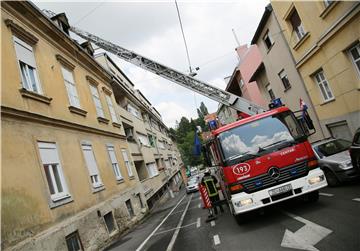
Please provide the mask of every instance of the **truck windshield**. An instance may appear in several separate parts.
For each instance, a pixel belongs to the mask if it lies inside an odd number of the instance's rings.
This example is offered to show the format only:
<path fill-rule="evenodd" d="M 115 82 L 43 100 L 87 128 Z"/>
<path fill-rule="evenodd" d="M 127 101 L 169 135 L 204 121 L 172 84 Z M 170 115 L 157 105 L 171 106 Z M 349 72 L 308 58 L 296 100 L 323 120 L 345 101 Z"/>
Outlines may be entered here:
<path fill-rule="evenodd" d="M 228 162 L 236 159 L 243 158 L 249 159 L 258 156 L 263 152 L 265 153 L 267 149 L 271 149 L 275 147 L 280 148 L 287 146 L 290 143 L 294 143 L 305 134 L 294 117 L 291 112 L 284 112 L 278 114 L 254 121 L 229 130 L 221 133 L 218 137 L 222 148 L 225 162 Z"/>

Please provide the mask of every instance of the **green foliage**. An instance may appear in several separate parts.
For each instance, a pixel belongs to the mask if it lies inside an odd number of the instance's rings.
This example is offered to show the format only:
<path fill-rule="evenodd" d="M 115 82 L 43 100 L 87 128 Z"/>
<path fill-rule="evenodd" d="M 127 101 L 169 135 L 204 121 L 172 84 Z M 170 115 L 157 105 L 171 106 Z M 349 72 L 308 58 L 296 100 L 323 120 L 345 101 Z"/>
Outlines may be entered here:
<path fill-rule="evenodd" d="M 208 114 L 207 108 L 203 102 L 201 102 L 200 106 L 197 110 L 198 118 L 194 119 L 189 119 L 185 117 L 181 117 L 180 122 L 176 122 L 176 129 L 170 128 L 170 132 L 171 136 L 175 138 L 176 141 L 184 162 L 185 166 L 195 166 L 204 163 L 204 159 L 202 155 L 200 156 L 194 156 L 193 153 L 194 144 L 196 127 L 200 126 L 204 132 L 206 128 L 204 116 Z"/>

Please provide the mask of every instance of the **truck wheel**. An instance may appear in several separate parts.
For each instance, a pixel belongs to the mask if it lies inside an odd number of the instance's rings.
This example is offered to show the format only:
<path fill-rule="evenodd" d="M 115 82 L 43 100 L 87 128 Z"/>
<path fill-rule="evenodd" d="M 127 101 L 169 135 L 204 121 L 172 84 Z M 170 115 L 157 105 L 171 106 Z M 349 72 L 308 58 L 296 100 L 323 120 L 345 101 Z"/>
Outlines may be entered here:
<path fill-rule="evenodd" d="M 310 193 L 309 193 L 304 196 L 306 197 L 304 197 L 306 202 L 317 202 L 319 199 L 319 191 L 315 191 Z"/>
<path fill-rule="evenodd" d="M 324 169 L 325 176 L 329 186 L 332 187 L 339 185 L 340 183 L 338 179 L 333 172 L 328 169 Z"/>

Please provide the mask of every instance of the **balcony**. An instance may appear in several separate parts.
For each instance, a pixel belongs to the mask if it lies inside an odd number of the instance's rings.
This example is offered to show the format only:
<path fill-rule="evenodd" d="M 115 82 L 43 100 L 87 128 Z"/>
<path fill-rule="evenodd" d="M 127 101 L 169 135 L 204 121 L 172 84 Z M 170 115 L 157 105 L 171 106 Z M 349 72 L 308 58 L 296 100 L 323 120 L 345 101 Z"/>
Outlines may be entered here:
<path fill-rule="evenodd" d="M 149 178 L 142 180 L 141 182 L 143 186 L 145 195 L 147 199 L 151 197 L 154 194 L 167 182 L 168 178 L 165 172 L 166 171 L 162 171 L 158 173 L 160 174 L 159 175 Z"/>

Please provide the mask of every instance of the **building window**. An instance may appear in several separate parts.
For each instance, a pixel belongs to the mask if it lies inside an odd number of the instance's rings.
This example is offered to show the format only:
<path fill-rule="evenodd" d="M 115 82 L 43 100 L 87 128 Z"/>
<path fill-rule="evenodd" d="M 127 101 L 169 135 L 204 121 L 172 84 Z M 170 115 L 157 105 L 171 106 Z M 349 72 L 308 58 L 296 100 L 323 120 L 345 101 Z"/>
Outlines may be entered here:
<path fill-rule="evenodd" d="M 50 143 L 38 142 L 39 151 L 49 189 L 51 196 L 52 201 L 57 201 L 66 198 L 70 196 L 67 187 L 62 170 L 58 155 L 57 148 L 55 143 Z"/>
<path fill-rule="evenodd" d="M 146 164 L 146 167 L 150 178 L 155 176 L 159 174 L 158 170 L 155 163 L 153 162 L 154 163 L 150 163 Z"/>
<path fill-rule="evenodd" d="M 67 69 L 63 67 L 61 67 L 62 73 L 67 91 L 69 99 L 70 105 L 75 107 L 80 108 L 80 103 L 75 83 L 73 76 L 73 73 Z"/>
<path fill-rule="evenodd" d="M 141 119 L 141 114 L 138 109 L 133 106 L 130 104 L 128 104 L 127 107 L 127 111 L 136 117 L 140 119 Z"/>
<path fill-rule="evenodd" d="M 131 218 L 135 216 L 134 211 L 132 206 L 131 201 L 129 198 L 125 203 L 126 203 L 126 206 L 128 211 Z"/>
<path fill-rule="evenodd" d="M 159 148 L 164 149 L 165 149 L 164 142 L 159 140 L 158 143 Z"/>
<path fill-rule="evenodd" d="M 80 237 L 78 231 L 76 231 L 66 236 L 65 238 L 68 250 L 69 251 L 79 251 L 83 250 L 83 248 Z"/>
<path fill-rule="evenodd" d="M 279 76 L 283 84 L 285 90 L 289 89 L 290 87 L 291 89 L 291 85 L 290 83 L 287 75 L 283 69 L 279 74 Z"/>
<path fill-rule="evenodd" d="M 334 96 L 329 85 L 329 84 L 324 75 L 324 73 L 322 70 L 317 73 L 316 72 L 315 76 L 314 76 L 317 83 L 319 87 L 324 100 L 324 101 L 328 101 L 334 99 Z"/>
<path fill-rule="evenodd" d="M 29 45 L 22 40 L 14 36 L 13 38 L 14 40 L 15 49 L 20 68 L 22 83 L 23 88 L 27 90 L 35 92 L 41 94 L 42 92 L 40 84 L 38 78 L 36 68 L 36 64 L 32 46 Z"/>
<path fill-rule="evenodd" d="M 171 167 L 169 160 L 170 159 L 166 159 L 165 162 L 165 167 L 168 169 L 172 168 Z"/>
<path fill-rule="evenodd" d="M 273 43 L 274 43 L 271 37 L 270 36 L 269 31 L 267 31 L 263 38 L 265 44 L 268 50 L 272 47 Z"/>
<path fill-rule="evenodd" d="M 118 123 L 118 121 L 115 111 L 112 100 L 110 95 L 106 95 L 106 99 L 108 106 L 112 121 L 116 123 Z"/>
<path fill-rule="evenodd" d="M 139 194 L 138 192 L 137 197 L 139 201 L 139 203 L 142 209 L 143 207 L 144 209 L 144 205 L 142 200 L 141 197 L 140 192 Z"/>
<path fill-rule="evenodd" d="M 123 178 L 120 171 L 118 161 L 117 161 L 115 153 L 114 148 L 113 146 L 107 146 L 107 148 L 109 155 L 112 166 L 115 176 L 117 180 L 122 180 Z"/>
<path fill-rule="evenodd" d="M 104 218 L 105 223 L 109 234 L 110 234 L 116 230 L 113 214 L 114 213 L 110 212 L 106 214 L 105 214 L 103 218 Z"/>
<path fill-rule="evenodd" d="M 293 28 L 294 33 L 295 32 L 298 39 L 298 40 L 302 40 L 300 39 L 305 36 L 306 32 L 305 31 L 302 23 L 297 11 L 296 12 L 296 8 L 291 15 L 289 19 Z"/>
<path fill-rule="evenodd" d="M 92 93 L 93 100 L 95 104 L 97 115 L 99 117 L 100 117 L 104 118 L 104 114 L 100 98 L 97 87 L 90 85 L 91 95 Z"/>
<path fill-rule="evenodd" d="M 353 63 L 356 69 L 359 76 L 360 78 L 360 45 L 359 43 L 353 47 L 350 50 L 349 48 L 349 53 Z"/>
<path fill-rule="evenodd" d="M 97 188 L 103 186 L 99 173 L 94 155 L 91 145 L 83 144 L 82 147 L 83 152 L 85 160 L 89 173 L 91 181 L 93 188 Z"/>
<path fill-rule="evenodd" d="M 156 147 L 156 137 L 152 135 L 148 134 L 148 139 L 151 147 Z"/>
<path fill-rule="evenodd" d="M 132 177 L 133 175 L 133 174 L 130 162 L 128 156 L 127 151 L 125 149 L 121 149 L 122 154 L 125 164 L 126 167 L 128 172 L 129 177 Z"/>
<path fill-rule="evenodd" d="M 269 83 L 266 87 L 267 90 L 271 99 L 272 100 L 276 99 L 275 95 Z"/>
<path fill-rule="evenodd" d="M 150 144 L 147 136 L 140 133 L 138 133 L 138 138 L 141 144 L 146 146 L 150 146 Z"/>

